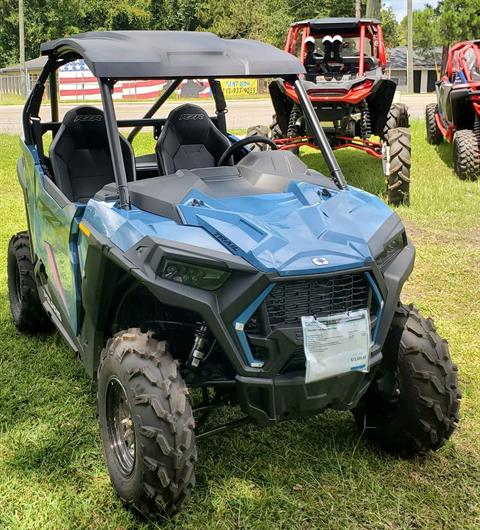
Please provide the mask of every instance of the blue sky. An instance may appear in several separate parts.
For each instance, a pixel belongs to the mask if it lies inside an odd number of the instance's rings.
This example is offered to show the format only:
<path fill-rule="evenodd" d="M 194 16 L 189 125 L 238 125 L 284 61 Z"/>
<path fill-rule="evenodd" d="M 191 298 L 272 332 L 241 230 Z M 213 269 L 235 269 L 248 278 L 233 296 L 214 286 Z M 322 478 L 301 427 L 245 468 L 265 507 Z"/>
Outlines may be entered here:
<path fill-rule="evenodd" d="M 386 6 L 390 6 L 395 13 L 398 21 L 402 20 L 405 15 L 406 17 L 406 12 L 407 0 L 384 0 L 382 3 Z M 422 9 L 427 3 L 435 7 L 437 4 L 437 0 L 429 0 L 431 1 L 423 0 L 413 0 L 413 10 Z"/>

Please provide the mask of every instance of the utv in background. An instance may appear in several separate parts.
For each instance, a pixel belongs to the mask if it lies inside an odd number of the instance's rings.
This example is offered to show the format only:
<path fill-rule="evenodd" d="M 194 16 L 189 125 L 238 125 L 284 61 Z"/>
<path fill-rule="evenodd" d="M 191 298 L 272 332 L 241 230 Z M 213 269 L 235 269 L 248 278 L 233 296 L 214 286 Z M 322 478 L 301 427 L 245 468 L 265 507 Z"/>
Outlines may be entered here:
<path fill-rule="evenodd" d="M 444 50 L 442 62 L 442 75 L 436 86 L 437 103 L 428 104 L 426 108 L 426 130 L 428 142 L 433 145 L 439 145 L 445 139 L 453 144 L 453 159 L 455 172 L 459 178 L 466 180 L 475 180 L 480 177 L 480 40 L 478 41 L 464 41 Z"/>
<path fill-rule="evenodd" d="M 252 422 L 262 427 L 319 413 L 328 408 L 352 411 L 360 429 L 390 452 L 409 457 L 440 448 L 455 430 L 459 408 L 456 367 L 451 362 L 446 342 L 439 337 L 431 321 L 400 301 L 401 289 L 413 269 L 415 250 L 398 215 L 376 197 L 347 185 L 300 79 L 305 69 L 296 57 L 264 44 L 246 40 L 223 40 L 209 33 L 131 31 L 87 33 L 46 43 L 41 50 L 49 58 L 25 106 L 18 176 L 24 196 L 29 229 L 12 236 L 8 252 L 8 281 L 11 312 L 18 330 L 30 333 L 44 331 L 54 324 L 97 383 L 98 416 L 105 458 L 113 486 L 125 503 L 148 515 L 171 515 L 179 510 L 195 484 L 196 444 L 211 435 Z M 322 149 L 330 176 L 311 170 L 291 152 L 279 150 L 273 140 L 256 136 L 239 140 L 228 134 L 224 99 L 219 79 L 248 77 L 282 77 L 295 92 L 316 144 Z M 76 106 L 59 119 L 55 72 L 61 65 L 83 58 L 100 85 L 103 107 Z M 171 84 L 142 119 L 116 119 L 112 96 L 120 79 L 169 79 Z M 217 110 L 213 117 L 194 104 L 179 105 L 166 117 L 153 116 L 185 78 L 208 78 Z M 136 157 L 131 142 L 141 127 L 152 129 L 152 153 Z M 212 412 L 236 404 L 242 416 L 220 425 Z M 42 122 L 38 112 L 49 79 L 52 121 Z M 247 151 L 246 145 L 261 142 L 271 147 L 270 151 Z M 47 153 L 44 149 L 46 135 L 54 136 Z M 119 128 L 130 130 L 127 138 L 119 133 Z M 333 333 L 319 341 L 325 329 Z M 322 368 L 328 357 L 330 371 Z M 325 351 L 326 340 L 334 341 Z"/>
<path fill-rule="evenodd" d="M 392 103 L 397 85 L 385 75 L 386 55 L 381 25 L 378 20 L 349 18 L 323 18 L 292 23 L 289 29 L 284 50 L 299 57 L 307 71 L 304 86 L 326 133 L 329 143 L 334 150 L 350 147 L 361 150 L 382 161 L 384 173 L 387 177 L 387 200 L 393 204 L 409 203 L 411 152 L 408 110 L 404 104 Z M 274 121 L 271 127 L 271 135 L 282 149 L 297 149 L 303 145 L 318 148 L 293 87 L 282 78 L 271 82 L 270 91 L 275 111 Z"/>

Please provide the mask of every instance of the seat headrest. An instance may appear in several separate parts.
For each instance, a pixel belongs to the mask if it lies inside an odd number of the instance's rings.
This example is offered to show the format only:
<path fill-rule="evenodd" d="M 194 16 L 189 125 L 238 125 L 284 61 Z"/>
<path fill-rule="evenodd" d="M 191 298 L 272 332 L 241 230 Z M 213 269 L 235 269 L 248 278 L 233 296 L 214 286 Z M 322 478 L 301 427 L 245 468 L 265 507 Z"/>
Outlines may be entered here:
<path fill-rule="evenodd" d="M 75 144 L 77 148 L 91 148 L 108 145 L 108 139 L 105 124 L 104 112 L 98 108 L 87 106 L 77 107 L 68 111 L 63 118 L 62 124 L 75 139 Z"/>
<path fill-rule="evenodd" d="M 211 121 L 206 111 L 197 105 L 188 103 L 179 106 L 171 111 L 167 119 L 167 123 L 174 128 L 176 133 L 179 138 L 188 138 L 188 144 L 203 144 L 205 141 L 211 127 Z"/>

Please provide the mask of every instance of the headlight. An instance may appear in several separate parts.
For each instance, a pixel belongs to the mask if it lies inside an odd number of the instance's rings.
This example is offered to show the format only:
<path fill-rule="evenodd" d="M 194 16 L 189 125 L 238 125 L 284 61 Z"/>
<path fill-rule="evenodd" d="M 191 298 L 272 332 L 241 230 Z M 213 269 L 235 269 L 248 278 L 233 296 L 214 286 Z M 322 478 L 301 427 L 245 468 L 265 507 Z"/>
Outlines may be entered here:
<path fill-rule="evenodd" d="M 161 271 L 161 277 L 179 283 L 207 290 L 215 290 L 221 287 L 226 281 L 230 274 L 229 272 L 218 268 L 208 267 L 170 259 L 165 259 Z"/>
<path fill-rule="evenodd" d="M 385 244 L 384 249 L 375 259 L 376 262 L 380 269 L 384 269 L 400 252 L 406 245 L 406 237 L 405 232 L 400 232 L 389 241 Z"/>

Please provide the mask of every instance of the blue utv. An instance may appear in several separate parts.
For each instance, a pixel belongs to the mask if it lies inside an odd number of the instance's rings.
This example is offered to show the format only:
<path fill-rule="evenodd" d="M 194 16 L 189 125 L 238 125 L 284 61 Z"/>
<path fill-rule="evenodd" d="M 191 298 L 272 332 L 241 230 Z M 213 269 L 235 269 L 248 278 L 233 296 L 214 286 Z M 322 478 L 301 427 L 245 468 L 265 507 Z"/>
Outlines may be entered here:
<path fill-rule="evenodd" d="M 250 421 L 263 426 L 320 413 L 326 409 L 351 410 L 361 431 L 393 454 L 409 457 L 440 448 L 455 430 L 460 405 L 456 368 L 451 361 L 446 341 L 439 337 L 431 320 L 423 318 L 413 306 L 400 303 L 400 293 L 413 268 L 415 251 L 399 217 L 375 196 L 347 185 L 303 85 L 304 66 L 294 56 L 256 41 L 224 40 L 210 33 L 121 31 L 87 33 L 46 43 L 40 48 L 48 60 L 25 105 L 18 176 L 24 195 L 29 230 L 13 235 L 8 249 L 8 281 L 11 310 L 17 329 L 29 333 L 46 331 L 53 323 L 97 383 L 100 431 L 108 470 L 114 487 L 123 501 L 146 515 L 171 515 L 178 511 L 194 486 L 198 441 Z M 331 174 L 327 176 L 310 169 L 293 152 L 278 149 L 273 140 L 259 135 L 238 139 L 227 132 L 225 100 L 220 78 L 281 78 L 292 85 Z M 102 109 L 78 105 L 59 119 L 57 69 L 82 58 L 100 84 Z M 142 119 L 117 119 L 112 95 L 119 80 L 168 80 L 170 84 Z M 154 115 L 184 80 L 203 78 L 209 82 L 216 109 L 214 117 L 195 104 L 180 104 L 164 119 Z M 135 156 L 131 141 L 142 127 L 152 128 L 157 145 L 149 155 Z M 38 117 L 46 85 L 50 88 L 51 121 L 45 122 Z M 218 420 L 217 408 L 232 405 L 229 422 Z"/>

